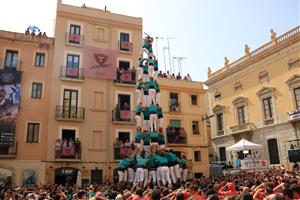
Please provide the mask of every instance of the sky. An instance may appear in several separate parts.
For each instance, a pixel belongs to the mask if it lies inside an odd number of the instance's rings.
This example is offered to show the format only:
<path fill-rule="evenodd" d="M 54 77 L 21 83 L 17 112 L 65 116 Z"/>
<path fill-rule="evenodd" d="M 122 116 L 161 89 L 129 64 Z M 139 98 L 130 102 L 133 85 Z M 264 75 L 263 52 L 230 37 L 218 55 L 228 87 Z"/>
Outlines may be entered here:
<path fill-rule="evenodd" d="M 105 5 L 110 12 L 143 18 L 143 31 L 154 37 L 165 37 L 153 43 L 154 54 L 158 55 L 160 65 L 164 71 L 164 59 L 163 48 L 167 46 L 167 38 L 175 38 L 169 40 L 171 63 L 174 67 L 170 69 L 169 60 L 169 52 L 165 50 L 166 66 L 167 70 L 177 73 L 182 70 L 183 75 L 190 74 L 193 80 L 202 81 L 207 80 L 207 68 L 210 66 L 213 72 L 223 67 L 225 55 L 231 63 L 244 55 L 244 45 L 247 43 L 251 51 L 257 48 L 270 40 L 270 28 L 274 29 L 278 36 L 299 25 L 300 23 L 300 0 L 150 0 L 63 0 L 63 3 L 80 6 L 84 3 L 89 7 L 93 7 L 103 9 Z M 0 11 L 0 29 L 9 31 L 24 32 L 29 25 L 36 25 L 50 36 L 54 36 L 54 25 L 56 10 L 56 0 L 7 0 L 1 2 Z M 180 70 L 178 66 L 178 61 L 172 57 L 183 57 Z"/>

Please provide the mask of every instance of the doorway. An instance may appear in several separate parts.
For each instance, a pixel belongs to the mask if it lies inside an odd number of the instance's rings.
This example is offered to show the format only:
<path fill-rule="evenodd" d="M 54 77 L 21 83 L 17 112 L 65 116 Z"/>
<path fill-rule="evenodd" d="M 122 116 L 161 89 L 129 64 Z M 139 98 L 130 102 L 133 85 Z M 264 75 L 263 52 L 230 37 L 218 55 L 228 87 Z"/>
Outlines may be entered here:
<path fill-rule="evenodd" d="M 60 184 L 65 185 L 66 183 L 71 184 L 71 185 L 76 184 L 77 179 L 77 175 L 78 169 L 69 167 L 67 168 L 59 168 L 55 169 L 55 184 Z"/>
<path fill-rule="evenodd" d="M 279 154 L 278 152 L 278 148 L 277 139 L 275 138 L 273 139 L 269 139 L 268 142 L 268 148 L 269 154 L 270 164 L 280 164 Z"/>

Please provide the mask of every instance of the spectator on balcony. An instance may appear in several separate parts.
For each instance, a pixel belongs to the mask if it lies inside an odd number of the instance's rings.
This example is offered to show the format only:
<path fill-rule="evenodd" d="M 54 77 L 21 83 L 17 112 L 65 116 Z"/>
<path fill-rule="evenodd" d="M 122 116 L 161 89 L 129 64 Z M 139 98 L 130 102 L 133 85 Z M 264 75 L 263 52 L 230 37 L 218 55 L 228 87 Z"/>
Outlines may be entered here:
<path fill-rule="evenodd" d="M 136 71 L 134 67 L 133 70 L 132 68 L 130 72 L 131 76 L 131 81 L 135 81 L 136 79 Z"/>
<path fill-rule="evenodd" d="M 120 82 L 121 82 L 121 72 L 119 68 L 117 68 L 117 81 Z"/>
<path fill-rule="evenodd" d="M 191 77 L 188 73 L 187 75 L 187 79 L 188 81 L 192 81 Z"/>
<path fill-rule="evenodd" d="M 131 146 L 131 144 L 129 140 L 127 139 L 125 142 L 124 147 L 126 148 L 130 148 Z"/>
<path fill-rule="evenodd" d="M 120 147 L 121 149 L 124 148 L 124 141 L 122 140 L 120 140 Z"/>
<path fill-rule="evenodd" d="M 126 102 L 124 102 L 123 107 L 122 111 L 123 110 L 129 110 L 130 108 L 128 103 Z"/>
<path fill-rule="evenodd" d="M 185 143 L 186 137 L 186 133 L 184 128 L 180 128 L 179 133 L 179 141 L 181 141 L 181 143 Z"/>
<path fill-rule="evenodd" d="M 168 79 L 171 79 L 171 75 L 168 70 L 166 75 Z"/>
<path fill-rule="evenodd" d="M 74 145 L 74 140 L 70 137 L 68 142 L 68 146 L 71 147 L 75 146 Z"/>
<path fill-rule="evenodd" d="M 66 147 L 68 146 L 68 142 L 66 138 L 64 138 L 63 143 L 64 144 L 61 146 Z"/>
<path fill-rule="evenodd" d="M 171 130 L 171 137 L 173 141 L 173 143 L 178 143 L 179 141 L 178 142 L 179 136 L 177 133 L 176 129 L 173 127 Z"/>
<path fill-rule="evenodd" d="M 184 76 L 183 80 L 187 81 L 187 79 L 188 81 L 187 76 Z"/>
<path fill-rule="evenodd" d="M 115 111 L 115 116 L 116 120 L 120 120 L 120 109 L 119 104 L 116 104 Z"/>
<path fill-rule="evenodd" d="M 60 139 L 57 139 L 55 145 L 55 158 L 60 158 L 61 156 L 62 144 Z"/>
<path fill-rule="evenodd" d="M 30 32 L 28 27 L 25 32 L 26 35 L 30 35 Z"/>
<path fill-rule="evenodd" d="M 159 71 L 158 76 L 160 78 L 164 77 L 163 76 L 163 75 L 162 71 Z"/>
<path fill-rule="evenodd" d="M 170 144 L 171 143 L 171 139 L 172 141 L 171 136 L 171 127 L 168 125 L 166 129 L 167 136 L 167 140 Z"/>
<path fill-rule="evenodd" d="M 172 73 L 171 78 L 172 79 L 176 79 L 176 77 L 174 73 Z"/>
<path fill-rule="evenodd" d="M 181 80 L 181 76 L 179 72 L 178 73 L 176 77 L 177 80 Z"/>
<path fill-rule="evenodd" d="M 81 156 L 81 143 L 78 138 L 76 138 L 74 143 L 75 147 L 75 154 L 76 158 L 80 158 Z"/>

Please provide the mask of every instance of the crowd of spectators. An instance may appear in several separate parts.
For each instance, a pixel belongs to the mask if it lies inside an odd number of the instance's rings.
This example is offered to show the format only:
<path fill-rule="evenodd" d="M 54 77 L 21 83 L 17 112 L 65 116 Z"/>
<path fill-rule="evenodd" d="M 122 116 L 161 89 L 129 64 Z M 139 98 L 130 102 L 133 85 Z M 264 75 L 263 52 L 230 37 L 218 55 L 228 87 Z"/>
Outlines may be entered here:
<path fill-rule="evenodd" d="M 117 79 L 116 81 L 120 83 L 128 83 L 135 82 L 136 76 L 136 70 L 134 68 L 132 69 L 117 68 Z"/>
<path fill-rule="evenodd" d="M 135 146 L 134 145 L 134 141 L 130 142 L 129 140 L 122 141 L 124 140 L 119 140 L 117 137 L 116 140 L 114 144 L 115 158 L 116 159 L 121 159 L 125 157 L 126 156 L 130 156 L 130 155 L 134 150 Z"/>
<path fill-rule="evenodd" d="M 168 126 L 166 129 L 167 138 L 167 142 L 169 143 L 178 144 L 185 144 L 186 142 L 186 133 L 185 129 L 181 127 L 182 128 L 177 128 Z"/>
<path fill-rule="evenodd" d="M 102 200 L 106 199 L 127 200 L 157 200 L 161 199 L 166 200 L 201 200 L 205 199 L 212 200 L 226 199 L 239 200 L 283 200 L 300 199 L 300 177 L 299 170 L 289 171 L 283 168 L 273 168 L 262 171 L 239 171 L 235 173 L 231 173 L 224 176 L 212 177 L 203 177 L 199 179 L 191 179 L 184 183 L 178 183 L 171 188 L 167 187 L 157 187 L 150 184 L 144 188 L 140 187 L 136 184 L 120 183 L 114 184 L 108 181 L 98 185 L 86 185 L 82 186 L 70 185 L 64 185 L 49 184 L 29 187 L 27 186 L 17 187 L 13 185 L 7 185 L 1 188 L 0 193 L 0 199 L 7 200 L 29 199 L 34 200 L 46 199 L 63 200 L 75 199 L 82 200 Z"/>
<path fill-rule="evenodd" d="M 163 78 L 173 79 L 180 80 L 192 81 L 191 77 L 188 73 L 186 76 L 182 77 L 182 76 L 178 71 L 178 73 L 176 76 L 174 73 L 170 74 L 169 71 L 163 73 L 162 71 L 159 71 L 158 77 Z"/>
<path fill-rule="evenodd" d="M 75 142 L 71 137 L 69 138 L 64 138 L 63 140 L 57 139 L 55 145 L 55 158 L 59 159 L 62 158 L 75 158 L 79 159 L 81 156 L 81 143 L 79 139 L 77 138 L 76 137 Z"/>

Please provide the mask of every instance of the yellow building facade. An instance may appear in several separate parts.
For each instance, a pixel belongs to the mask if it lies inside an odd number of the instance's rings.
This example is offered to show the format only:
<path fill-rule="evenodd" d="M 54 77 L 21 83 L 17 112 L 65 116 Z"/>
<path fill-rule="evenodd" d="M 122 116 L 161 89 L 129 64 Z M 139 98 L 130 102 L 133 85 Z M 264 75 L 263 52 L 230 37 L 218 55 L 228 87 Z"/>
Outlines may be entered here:
<path fill-rule="evenodd" d="M 275 32 L 271 29 L 271 34 L 270 41 L 251 52 L 248 45 L 245 45 L 245 55 L 236 61 L 231 62 L 225 57 L 224 67 L 215 72 L 208 71 L 208 79 L 205 83 L 208 87 L 209 109 L 212 116 L 211 120 L 212 124 L 212 143 L 214 150 L 214 155 L 221 161 L 230 161 L 234 166 L 237 159 L 237 153 L 226 151 L 226 148 L 244 138 L 250 141 L 263 145 L 263 148 L 251 153 L 257 153 L 263 158 L 268 160 L 269 165 L 284 164 L 288 164 L 288 150 L 292 143 L 295 148 L 299 148 L 300 126 L 300 120 L 296 112 L 300 107 L 300 27 L 298 26 L 282 35 L 277 37 Z"/>
<path fill-rule="evenodd" d="M 46 36 L 11 32 L 0 30 L 0 66 L 1 80 L 0 87 L 1 91 L 0 110 L 0 167 L 0 183 L 1 185 L 7 181 L 7 176 L 14 183 L 21 185 L 25 183 L 32 184 L 44 183 L 45 179 L 45 165 L 47 140 L 48 126 L 48 107 L 50 99 L 50 76 L 52 69 L 54 43 L 54 39 Z M 10 124 L 15 123 L 14 131 L 6 130 L 8 120 Z M 6 91 L 3 98 L 3 90 Z M 17 110 L 13 109 L 16 104 Z M 14 118 L 15 121 L 10 121 Z"/>

